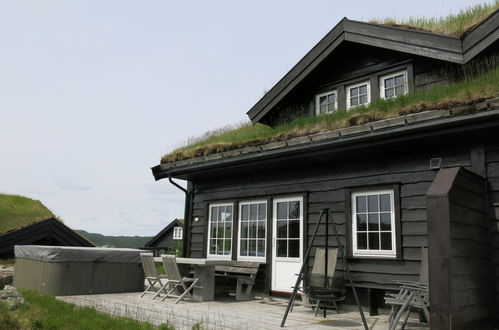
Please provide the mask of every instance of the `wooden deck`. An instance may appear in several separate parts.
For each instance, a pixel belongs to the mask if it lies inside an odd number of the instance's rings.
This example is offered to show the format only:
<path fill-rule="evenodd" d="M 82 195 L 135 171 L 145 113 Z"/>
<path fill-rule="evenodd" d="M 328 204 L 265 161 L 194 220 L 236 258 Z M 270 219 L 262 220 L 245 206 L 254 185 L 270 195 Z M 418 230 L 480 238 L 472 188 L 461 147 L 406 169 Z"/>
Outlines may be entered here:
<path fill-rule="evenodd" d="M 159 298 L 153 301 L 150 297 L 140 298 L 138 293 L 122 293 L 116 294 L 87 295 L 56 297 L 61 300 L 81 306 L 89 306 L 108 314 L 128 317 L 142 321 L 146 321 L 157 325 L 168 322 L 177 329 L 191 329 L 196 322 L 202 323 L 202 329 L 281 329 L 279 326 L 287 304 L 287 300 L 276 298 L 262 297 L 253 301 L 239 302 L 232 300 L 226 300 L 206 302 L 197 302 L 183 301 L 175 306 L 170 299 L 161 302 Z M 358 312 L 351 306 L 346 306 L 339 315 L 334 311 L 328 311 L 328 318 L 315 317 L 311 309 L 297 305 L 289 315 L 284 329 L 364 329 Z M 366 314 L 369 329 L 387 329 L 387 315 L 383 315 L 371 317 Z M 405 329 L 427 329 L 413 319 Z"/>

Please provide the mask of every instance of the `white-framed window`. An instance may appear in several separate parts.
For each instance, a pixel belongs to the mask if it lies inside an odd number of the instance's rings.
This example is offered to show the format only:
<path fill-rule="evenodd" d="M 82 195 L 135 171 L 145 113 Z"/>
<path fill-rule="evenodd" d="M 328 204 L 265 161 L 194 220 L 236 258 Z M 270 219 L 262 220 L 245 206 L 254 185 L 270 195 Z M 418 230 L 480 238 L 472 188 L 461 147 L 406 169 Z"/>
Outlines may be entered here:
<path fill-rule="evenodd" d="M 352 241 L 353 245 L 352 250 L 354 256 L 381 257 L 387 257 L 392 258 L 396 257 L 396 243 L 395 222 L 394 199 L 394 190 L 378 190 L 352 193 Z"/>
<path fill-rule="evenodd" d="M 316 114 L 318 115 L 327 113 L 335 111 L 338 109 L 337 98 L 337 92 L 338 91 L 335 90 L 316 95 Z"/>
<path fill-rule="evenodd" d="M 173 235 L 173 239 L 176 240 L 180 240 L 182 239 L 183 229 L 181 226 L 175 226 L 174 228 Z"/>
<path fill-rule="evenodd" d="M 207 258 L 217 258 L 230 259 L 232 250 L 233 204 L 210 204 L 209 208 L 208 235 L 208 241 Z"/>
<path fill-rule="evenodd" d="M 348 86 L 346 87 L 347 93 L 347 109 L 349 109 L 358 106 L 363 105 L 367 106 L 370 102 L 370 81 L 364 81 L 364 82 Z"/>
<path fill-rule="evenodd" d="M 260 201 L 247 201 L 239 203 L 239 233 L 238 256 L 238 260 L 261 260 L 265 261 L 266 252 L 267 203 L 264 199 Z"/>
<path fill-rule="evenodd" d="M 380 97 L 384 99 L 388 99 L 407 94 L 408 92 L 408 86 L 407 71 L 401 71 L 399 72 L 393 73 L 380 77 L 380 83 L 379 81 L 380 91 Z"/>
<path fill-rule="evenodd" d="M 300 234 L 303 232 L 303 197 L 289 197 L 285 198 L 274 199 L 273 207 L 275 246 L 275 258 L 285 258 L 290 259 L 295 258 L 300 261 L 302 257 L 301 253 L 303 241 Z"/>

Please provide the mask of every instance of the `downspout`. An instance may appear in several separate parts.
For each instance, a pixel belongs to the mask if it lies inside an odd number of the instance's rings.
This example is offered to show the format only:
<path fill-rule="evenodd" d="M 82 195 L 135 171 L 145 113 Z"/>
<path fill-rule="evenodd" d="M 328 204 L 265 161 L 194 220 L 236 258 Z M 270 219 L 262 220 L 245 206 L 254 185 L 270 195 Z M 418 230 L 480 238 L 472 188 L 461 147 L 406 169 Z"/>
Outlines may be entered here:
<path fill-rule="evenodd" d="M 182 240 L 183 242 L 182 257 L 186 257 L 190 251 L 190 242 L 187 241 L 187 239 L 190 235 L 189 236 L 190 230 L 190 208 L 192 191 L 189 187 L 189 181 L 188 184 L 188 189 L 184 188 L 177 183 L 173 181 L 170 174 L 168 174 L 168 179 L 170 183 L 185 193 L 184 217 L 184 227 Z"/>

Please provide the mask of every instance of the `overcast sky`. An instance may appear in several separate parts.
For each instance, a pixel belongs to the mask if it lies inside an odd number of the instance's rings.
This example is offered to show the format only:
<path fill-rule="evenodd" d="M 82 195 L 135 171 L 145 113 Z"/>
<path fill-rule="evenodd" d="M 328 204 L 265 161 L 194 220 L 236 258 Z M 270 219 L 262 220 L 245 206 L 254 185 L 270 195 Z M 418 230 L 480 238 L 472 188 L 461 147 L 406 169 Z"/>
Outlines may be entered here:
<path fill-rule="evenodd" d="M 383 17 L 440 16 L 483 1 L 422 0 L 418 1 L 293 1 L 287 0 L 213 1 L 83 1 L 1 0 L 0 8 L 0 192 L 23 195 L 40 200 L 70 227 L 110 235 L 154 235 L 174 218 L 183 217 L 184 194 L 164 180 L 155 183 L 149 168 L 158 164 L 161 156 L 187 138 L 224 125 L 245 120 L 248 109 L 344 16 L 357 20 Z"/>

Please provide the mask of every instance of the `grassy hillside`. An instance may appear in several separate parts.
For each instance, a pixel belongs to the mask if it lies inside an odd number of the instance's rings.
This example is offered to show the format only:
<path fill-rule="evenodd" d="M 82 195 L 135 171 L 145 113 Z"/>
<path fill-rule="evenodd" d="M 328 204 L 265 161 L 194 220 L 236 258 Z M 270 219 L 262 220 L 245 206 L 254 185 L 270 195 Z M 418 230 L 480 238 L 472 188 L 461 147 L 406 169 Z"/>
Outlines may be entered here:
<path fill-rule="evenodd" d="M 51 211 L 40 202 L 23 196 L 0 194 L 0 233 L 2 233 L 17 228 L 25 226 L 37 221 L 49 218 L 54 216 Z"/>
<path fill-rule="evenodd" d="M 95 233 L 89 233 L 83 230 L 75 230 L 76 232 L 89 240 L 97 246 L 102 246 L 107 245 L 112 246 L 118 248 L 138 248 L 143 247 L 145 243 L 151 239 L 151 237 L 131 236 L 105 236 L 101 234 Z"/>

